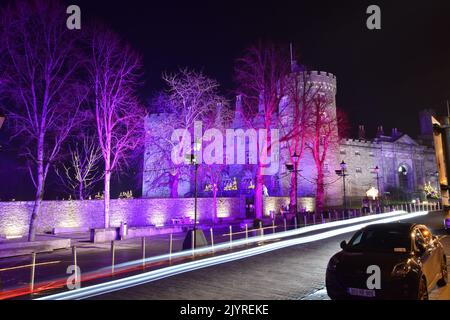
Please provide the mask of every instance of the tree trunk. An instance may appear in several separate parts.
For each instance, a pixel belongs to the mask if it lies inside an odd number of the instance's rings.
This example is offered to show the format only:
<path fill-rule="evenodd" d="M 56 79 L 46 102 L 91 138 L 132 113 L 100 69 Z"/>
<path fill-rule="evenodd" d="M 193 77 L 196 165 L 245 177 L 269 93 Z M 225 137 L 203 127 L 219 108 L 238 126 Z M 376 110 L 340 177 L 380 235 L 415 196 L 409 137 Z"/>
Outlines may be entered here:
<path fill-rule="evenodd" d="M 217 211 L 217 191 L 216 187 L 213 187 L 213 217 L 213 221 L 215 224 L 218 220 Z"/>
<path fill-rule="evenodd" d="M 111 173 L 109 161 L 108 160 L 105 164 L 105 168 L 104 187 L 104 210 L 105 228 L 109 228 L 110 224 L 110 183 Z"/>
<path fill-rule="evenodd" d="M 174 175 L 170 174 L 170 182 L 169 180 L 170 186 L 170 194 L 171 198 L 178 198 L 178 190 L 179 178 L 179 174 L 178 172 Z"/>
<path fill-rule="evenodd" d="M 324 177 L 323 170 L 321 166 L 318 166 L 317 171 L 317 181 L 316 200 L 316 213 L 320 214 L 323 210 L 324 206 Z"/>
<path fill-rule="evenodd" d="M 43 141 L 44 139 L 42 135 L 38 141 L 37 160 L 37 167 L 36 188 L 37 186 L 35 200 L 32 213 L 30 219 L 30 224 L 28 237 L 28 241 L 34 241 L 36 234 L 36 220 L 40 212 L 41 207 L 43 198 L 44 190 L 44 182 L 45 182 L 43 158 L 44 152 L 44 145 Z"/>
<path fill-rule="evenodd" d="M 297 173 L 293 172 L 291 174 L 291 179 L 290 198 L 290 213 L 295 213 L 295 207 L 297 200 L 297 195 L 295 194 L 296 188 L 295 183 L 296 185 L 296 174 Z"/>
<path fill-rule="evenodd" d="M 79 190 L 79 200 L 84 200 L 83 191 L 83 183 L 84 182 L 80 181 Z"/>
<path fill-rule="evenodd" d="M 263 185 L 264 181 L 262 173 L 262 165 L 263 164 L 259 163 L 257 169 L 256 175 L 255 194 L 255 198 L 254 196 L 255 202 L 255 210 L 256 218 L 261 219 L 263 218 Z"/>

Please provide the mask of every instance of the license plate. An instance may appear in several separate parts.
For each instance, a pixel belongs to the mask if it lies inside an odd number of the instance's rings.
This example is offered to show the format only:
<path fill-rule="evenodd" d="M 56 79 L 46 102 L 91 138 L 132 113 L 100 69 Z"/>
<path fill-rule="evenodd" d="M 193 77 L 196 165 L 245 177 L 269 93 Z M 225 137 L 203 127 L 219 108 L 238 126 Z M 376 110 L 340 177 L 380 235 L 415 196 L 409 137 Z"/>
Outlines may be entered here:
<path fill-rule="evenodd" d="M 348 288 L 347 290 L 349 294 L 354 296 L 369 297 L 375 297 L 375 290 L 364 289 L 356 288 Z"/>

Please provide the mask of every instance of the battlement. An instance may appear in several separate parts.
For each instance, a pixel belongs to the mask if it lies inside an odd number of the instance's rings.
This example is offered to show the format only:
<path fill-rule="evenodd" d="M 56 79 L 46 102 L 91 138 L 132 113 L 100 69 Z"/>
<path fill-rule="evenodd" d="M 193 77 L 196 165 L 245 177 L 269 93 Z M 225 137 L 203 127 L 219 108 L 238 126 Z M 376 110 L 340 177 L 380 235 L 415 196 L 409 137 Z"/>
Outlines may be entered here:
<path fill-rule="evenodd" d="M 347 138 L 341 140 L 341 143 L 344 144 L 351 146 L 371 147 L 375 147 L 380 145 L 380 142 L 378 141 L 373 140 L 357 139 Z"/>
<path fill-rule="evenodd" d="M 337 80 L 335 75 L 331 73 L 322 71 L 307 71 L 306 74 L 307 82 L 312 84 L 317 87 L 321 87 L 322 89 L 329 90 L 335 92 L 337 88 Z M 302 79 L 299 80 L 302 81 Z"/>

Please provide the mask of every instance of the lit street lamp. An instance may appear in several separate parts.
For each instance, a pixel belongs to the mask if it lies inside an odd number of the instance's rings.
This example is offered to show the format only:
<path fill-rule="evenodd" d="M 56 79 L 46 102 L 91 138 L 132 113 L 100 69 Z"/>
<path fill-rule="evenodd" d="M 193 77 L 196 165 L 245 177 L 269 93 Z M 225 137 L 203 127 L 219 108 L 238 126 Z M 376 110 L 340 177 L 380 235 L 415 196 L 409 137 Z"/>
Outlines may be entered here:
<path fill-rule="evenodd" d="M 291 172 L 294 172 L 294 187 L 295 199 L 294 206 L 295 214 L 299 213 L 298 212 L 297 198 L 298 188 L 298 182 L 297 184 L 298 179 L 297 176 L 299 171 L 302 171 L 297 168 L 298 158 L 299 160 L 299 155 L 295 154 L 297 153 L 295 151 L 294 154 L 292 157 L 294 161 L 294 164 L 286 164 L 286 169 Z"/>
<path fill-rule="evenodd" d="M 381 208 L 382 206 L 382 193 L 380 189 L 379 178 L 380 178 L 379 175 L 379 170 L 380 170 L 378 166 L 378 164 L 374 169 L 374 171 L 376 175 L 377 187 L 377 189 L 379 193 L 378 199 L 379 197 L 379 204 Z"/>
<path fill-rule="evenodd" d="M 203 230 L 197 231 L 197 216 L 198 208 L 197 210 L 198 194 L 198 182 L 197 184 L 198 176 L 198 167 L 199 165 L 198 160 L 196 157 L 196 152 L 200 151 L 201 147 L 201 141 L 195 140 L 193 148 L 194 152 L 190 154 L 186 155 L 186 157 L 189 162 L 189 164 L 194 165 L 194 217 L 193 232 L 188 232 L 188 233 L 183 244 L 183 249 L 191 248 L 189 247 L 193 246 L 194 251 L 197 247 L 197 240 L 200 240 L 199 246 L 206 246 L 206 239 L 203 233 Z M 194 237 L 192 241 L 192 236 Z"/>
<path fill-rule="evenodd" d="M 340 164 L 341 169 L 339 170 L 335 170 L 335 171 L 337 175 L 342 177 L 343 179 L 343 187 L 344 213 L 346 212 L 347 208 L 346 190 L 345 177 L 349 175 L 347 174 L 346 173 L 346 168 L 347 166 L 344 160 L 342 160 L 342 161 Z"/>

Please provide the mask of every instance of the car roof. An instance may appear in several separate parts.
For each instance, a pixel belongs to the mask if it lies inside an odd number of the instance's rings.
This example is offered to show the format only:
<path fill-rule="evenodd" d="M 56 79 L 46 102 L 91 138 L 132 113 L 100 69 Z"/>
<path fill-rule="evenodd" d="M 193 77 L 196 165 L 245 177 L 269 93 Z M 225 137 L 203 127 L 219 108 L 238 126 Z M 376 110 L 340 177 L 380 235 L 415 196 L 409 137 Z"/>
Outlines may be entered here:
<path fill-rule="evenodd" d="M 390 223 L 380 223 L 372 224 L 367 226 L 362 230 L 387 230 L 403 232 L 410 232 L 415 226 L 419 225 L 415 223 L 397 222 L 392 222 Z"/>

